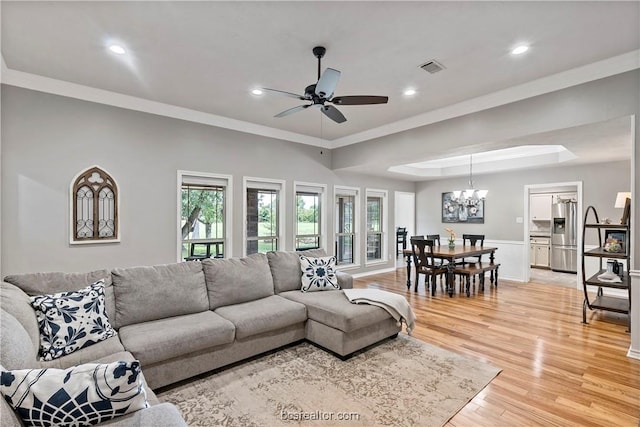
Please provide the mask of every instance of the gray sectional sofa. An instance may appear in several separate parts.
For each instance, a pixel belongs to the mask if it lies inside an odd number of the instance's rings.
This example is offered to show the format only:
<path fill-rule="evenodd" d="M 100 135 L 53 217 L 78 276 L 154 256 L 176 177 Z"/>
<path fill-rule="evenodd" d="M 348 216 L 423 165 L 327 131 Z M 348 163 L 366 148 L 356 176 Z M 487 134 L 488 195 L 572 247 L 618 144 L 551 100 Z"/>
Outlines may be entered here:
<path fill-rule="evenodd" d="M 384 309 L 375 306 L 351 304 L 341 291 L 301 292 L 300 254 L 313 257 L 326 256 L 323 250 L 301 252 L 274 252 L 252 255 L 245 258 L 217 259 L 153 266 L 94 271 L 89 273 L 36 273 L 6 276 L 0 287 L 0 365 L 7 370 L 46 367 L 65 368 L 91 362 L 105 363 L 122 360 L 140 360 L 151 407 L 106 423 L 112 425 L 185 425 L 174 405 L 158 402 L 152 390 L 306 339 L 342 357 L 398 333 L 401 327 Z M 119 333 L 115 336 L 51 361 L 39 361 L 39 328 L 28 296 L 76 290 L 105 278 L 105 304 L 110 323 Z M 1 426 L 22 425 L 5 400 L 1 399 Z M 337 277 L 341 288 L 352 288 L 352 276 L 338 271 Z"/>

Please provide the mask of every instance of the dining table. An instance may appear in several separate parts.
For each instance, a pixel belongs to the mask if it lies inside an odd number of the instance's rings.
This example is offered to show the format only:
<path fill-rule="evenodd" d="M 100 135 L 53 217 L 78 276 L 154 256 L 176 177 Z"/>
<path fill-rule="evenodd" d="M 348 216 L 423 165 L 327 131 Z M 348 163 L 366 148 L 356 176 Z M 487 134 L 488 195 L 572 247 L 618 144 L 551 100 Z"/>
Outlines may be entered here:
<path fill-rule="evenodd" d="M 449 296 L 452 297 L 454 292 L 454 271 L 456 264 L 456 260 L 461 260 L 470 257 L 475 257 L 486 254 L 489 254 L 489 266 L 495 265 L 495 251 L 499 248 L 495 247 L 490 247 L 466 245 L 457 245 L 453 246 L 445 245 L 433 246 L 433 257 L 447 262 L 446 285 Z M 406 259 L 407 269 L 407 288 L 411 288 L 411 266 L 413 255 L 413 251 L 410 247 L 402 251 Z M 491 269 L 491 283 L 493 284 L 494 280 L 493 269 Z"/>

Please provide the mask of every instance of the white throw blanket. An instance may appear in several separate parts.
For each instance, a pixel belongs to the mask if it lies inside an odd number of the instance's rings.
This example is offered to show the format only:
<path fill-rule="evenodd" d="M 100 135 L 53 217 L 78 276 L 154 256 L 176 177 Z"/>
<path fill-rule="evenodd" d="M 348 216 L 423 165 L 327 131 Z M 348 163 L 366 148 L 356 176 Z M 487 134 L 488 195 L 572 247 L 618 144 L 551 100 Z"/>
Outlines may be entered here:
<path fill-rule="evenodd" d="M 406 326 L 406 332 L 410 335 L 415 326 L 416 317 L 412 309 L 404 296 L 381 290 L 375 289 L 343 289 L 345 295 L 351 303 L 360 304 L 368 304 L 378 306 L 386 310 L 397 321 L 400 327 L 403 321 Z"/>

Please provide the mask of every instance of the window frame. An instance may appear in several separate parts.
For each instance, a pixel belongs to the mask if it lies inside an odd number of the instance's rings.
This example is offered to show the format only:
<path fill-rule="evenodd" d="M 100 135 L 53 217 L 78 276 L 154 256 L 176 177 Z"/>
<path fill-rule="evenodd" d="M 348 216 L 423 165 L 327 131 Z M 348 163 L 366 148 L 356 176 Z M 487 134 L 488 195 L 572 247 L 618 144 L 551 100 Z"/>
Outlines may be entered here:
<path fill-rule="evenodd" d="M 326 231 L 327 223 L 326 207 L 327 193 L 327 185 L 325 184 L 313 183 L 294 181 L 294 190 L 293 209 L 294 213 L 293 218 L 293 238 L 292 243 L 293 250 L 297 250 L 297 241 L 300 236 L 317 236 L 319 245 L 319 248 L 327 250 L 327 235 Z M 298 235 L 297 223 L 298 213 L 297 201 L 298 193 L 317 194 L 319 199 L 319 220 L 318 235 Z"/>
<path fill-rule="evenodd" d="M 182 170 L 177 170 L 177 225 L 176 229 L 177 237 L 177 254 L 176 256 L 177 262 L 183 262 L 182 251 L 183 240 L 181 231 L 182 225 L 182 189 L 186 179 L 188 185 L 200 185 L 216 187 L 224 187 L 224 192 L 223 211 L 224 231 L 223 248 L 224 258 L 231 258 L 233 253 L 232 240 L 233 199 L 233 179 L 232 175 Z"/>
<path fill-rule="evenodd" d="M 361 189 L 357 187 L 335 185 L 333 197 L 335 210 L 334 211 L 334 253 L 338 261 L 339 255 L 337 248 L 339 237 L 345 235 L 353 235 L 353 258 L 352 263 L 346 264 L 337 264 L 340 269 L 355 269 L 361 267 L 360 254 L 360 243 L 361 235 L 359 222 L 360 218 L 361 200 L 360 202 Z M 338 197 L 343 196 L 353 197 L 354 202 L 353 223 L 353 233 L 342 233 L 338 232 L 338 227 L 340 222 L 338 216 Z"/>
<path fill-rule="evenodd" d="M 365 191 L 365 203 L 367 204 L 367 208 L 365 212 L 365 219 L 364 223 L 365 231 L 365 266 L 369 265 L 385 263 L 387 262 L 388 254 L 388 244 L 387 240 L 388 232 L 388 190 L 372 189 L 367 188 Z M 377 198 L 381 200 L 380 219 L 380 231 L 369 231 L 367 228 L 369 221 L 369 212 L 368 208 L 369 198 Z M 369 235 L 380 235 L 380 258 L 368 259 L 368 245 Z"/>
<path fill-rule="evenodd" d="M 277 190 L 277 226 L 278 228 L 276 236 L 276 250 L 284 250 L 285 242 L 285 224 L 286 213 L 284 208 L 286 199 L 285 189 L 287 181 L 278 179 L 251 177 L 244 176 L 243 180 L 243 235 L 242 252 L 243 256 L 247 257 L 247 249 L 248 235 L 247 228 L 248 224 L 247 219 L 248 210 L 247 203 L 247 189 L 270 190 Z"/>

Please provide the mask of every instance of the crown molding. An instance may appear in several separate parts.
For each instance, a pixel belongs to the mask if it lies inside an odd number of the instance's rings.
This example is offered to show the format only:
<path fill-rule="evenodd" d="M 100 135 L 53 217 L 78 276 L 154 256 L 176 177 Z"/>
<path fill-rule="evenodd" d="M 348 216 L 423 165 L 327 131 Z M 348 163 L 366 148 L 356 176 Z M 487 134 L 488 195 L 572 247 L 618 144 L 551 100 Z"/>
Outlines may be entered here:
<path fill-rule="evenodd" d="M 331 148 L 328 141 L 318 138 L 234 119 L 177 106 L 82 85 L 15 70 L 7 68 L 3 59 L 1 83 L 9 85 L 62 96 L 163 116 L 237 131 L 282 140 L 326 148 Z"/>

